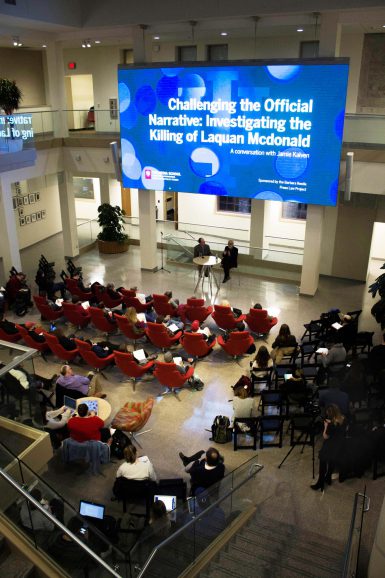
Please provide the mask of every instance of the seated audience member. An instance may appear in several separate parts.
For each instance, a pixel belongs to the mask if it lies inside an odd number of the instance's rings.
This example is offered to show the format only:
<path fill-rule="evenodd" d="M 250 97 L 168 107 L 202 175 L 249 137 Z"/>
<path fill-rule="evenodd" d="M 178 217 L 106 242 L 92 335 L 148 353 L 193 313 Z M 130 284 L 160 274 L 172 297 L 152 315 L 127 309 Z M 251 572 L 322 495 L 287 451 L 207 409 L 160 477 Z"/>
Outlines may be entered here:
<path fill-rule="evenodd" d="M 59 378 L 57 380 L 57 384 L 66 389 L 79 392 L 86 397 L 99 397 L 104 398 L 107 396 L 101 392 L 100 376 L 90 372 L 85 376 L 74 373 L 72 367 L 66 364 L 61 367 Z M 69 391 L 68 395 L 71 396 Z"/>
<path fill-rule="evenodd" d="M 123 343 L 118 348 L 119 351 L 123 353 L 130 353 L 132 357 L 133 361 L 134 361 L 139 365 L 146 365 L 147 362 L 153 360 L 157 359 L 158 355 L 156 354 L 148 354 L 148 352 L 147 351 L 143 349 L 144 355 L 145 355 L 145 359 L 141 360 L 139 360 L 134 356 L 132 350 L 131 352 L 130 346 Z M 153 367 L 148 370 L 148 371 L 152 373 L 155 368 L 154 365 Z"/>
<path fill-rule="evenodd" d="M 77 295 L 73 295 L 72 298 L 72 304 L 76 305 L 76 313 L 80 316 L 84 316 L 84 317 L 89 315 L 89 312 L 82 305 L 82 303 L 80 297 Z"/>
<path fill-rule="evenodd" d="M 186 456 L 180 451 L 179 456 L 182 461 L 187 473 L 190 473 L 191 483 L 191 495 L 194 496 L 197 488 L 207 488 L 223 479 L 225 472 L 225 468 L 222 457 L 216 449 L 211 446 L 206 452 L 205 458 L 200 460 L 200 459 L 205 452 L 202 450 L 189 457 Z M 187 470 L 187 466 L 192 463 L 191 467 Z"/>
<path fill-rule="evenodd" d="M 356 341 L 357 334 L 358 330 L 358 322 L 349 315 L 345 313 L 342 317 L 340 322 L 342 326 L 341 328 L 336 330 L 336 334 L 333 338 L 333 341 L 343 343 L 345 349 L 349 349 Z"/>
<path fill-rule="evenodd" d="M 4 318 L 4 315 L 2 315 L 0 321 L 0 329 L 2 330 L 9 335 L 14 335 L 19 333 L 19 332 L 14 323 Z"/>
<path fill-rule="evenodd" d="M 46 278 L 45 283 L 45 289 L 47 296 L 51 301 L 55 302 L 56 298 L 56 293 L 60 291 L 60 295 L 63 300 L 66 298 L 66 290 L 64 282 L 55 282 L 55 276 Z"/>
<path fill-rule="evenodd" d="M 233 240 L 229 240 L 228 243 L 223 252 L 221 263 L 224 271 L 224 278 L 222 282 L 225 283 L 230 279 L 230 269 L 237 268 L 238 264 L 237 262 L 238 256 L 238 250 L 235 246 Z"/>
<path fill-rule="evenodd" d="M 272 350 L 270 354 L 275 364 L 280 364 L 284 355 L 289 355 L 294 353 L 297 347 L 297 341 L 294 335 L 291 334 L 289 326 L 286 324 L 282 324 L 280 328 L 279 333 L 272 345 Z"/>
<path fill-rule="evenodd" d="M 114 344 L 108 341 L 104 341 L 94 342 L 88 339 L 84 340 L 91 345 L 91 349 L 95 354 L 98 357 L 102 359 L 107 357 L 113 353 L 113 351 L 118 350 L 120 346 Z"/>
<path fill-rule="evenodd" d="M 184 325 L 182 321 L 176 319 L 172 319 L 171 320 L 169 316 L 165 316 L 159 315 L 156 318 L 155 323 L 162 324 L 166 327 L 169 335 L 171 336 L 175 335 L 176 332 L 183 329 Z M 174 324 L 177 328 L 177 331 L 172 331 L 169 327 L 169 326 Z"/>
<path fill-rule="evenodd" d="M 242 315 L 242 311 L 239 309 L 231 307 L 229 300 L 223 299 L 220 305 L 224 307 L 230 307 L 233 313 L 233 316 L 236 318 L 240 317 Z"/>
<path fill-rule="evenodd" d="M 157 477 L 151 462 L 147 456 L 138 457 L 136 447 L 130 443 L 124 450 L 125 463 L 121 464 L 118 469 L 116 474 L 116 478 L 123 477 L 130 480 L 142 480 L 149 479 L 157 483 Z"/>
<path fill-rule="evenodd" d="M 102 441 L 102 436 L 101 431 L 104 427 L 104 422 L 100 417 L 96 416 L 94 412 L 90 412 L 86 403 L 82 403 L 77 406 L 77 415 L 72 416 L 67 423 L 68 430 L 71 438 L 80 443 L 91 440 Z"/>
<path fill-rule="evenodd" d="M 307 387 L 307 382 L 303 372 L 299 367 L 293 366 L 291 373 L 291 377 L 287 379 L 281 384 L 280 389 L 289 401 L 291 403 L 305 403 L 312 393 L 311 389 Z"/>
<path fill-rule="evenodd" d="M 261 310 L 264 309 L 260 303 L 256 303 L 255 305 L 254 303 L 253 309 L 257 309 Z M 266 319 L 271 320 L 273 319 L 273 316 L 269 315 L 268 316 L 267 314 Z"/>
<path fill-rule="evenodd" d="M 72 351 L 78 348 L 75 341 L 71 337 L 67 337 L 64 333 L 62 328 L 55 328 L 51 333 L 57 337 L 58 341 L 63 348 L 67 351 Z"/>
<path fill-rule="evenodd" d="M 26 275 L 22 272 L 10 276 L 5 288 L 6 290 L 7 299 L 10 305 L 14 303 L 20 291 L 25 294 L 25 302 L 32 306 L 31 299 L 31 292 L 27 284 Z"/>
<path fill-rule="evenodd" d="M 191 363 L 187 363 L 187 364 L 182 363 L 181 365 L 177 364 L 175 364 L 176 369 L 182 374 L 186 374 L 190 367 L 191 367 Z M 164 353 L 164 362 L 167 363 L 175 363 L 172 353 L 169 351 Z M 192 358 L 188 358 L 189 361 L 192 361 Z"/>
<path fill-rule="evenodd" d="M 72 575 L 82 570 L 84 576 L 89 576 L 89 571 L 96 566 L 96 562 L 89 556 L 85 555 L 85 551 L 65 533 L 58 531 L 54 539 L 48 547 L 48 553 L 55 561 Z M 80 517 L 74 516 L 68 521 L 67 528 L 81 540 L 87 543 L 89 531 L 86 529 L 85 533 L 81 532 L 84 522 Z"/>
<path fill-rule="evenodd" d="M 195 320 L 191 323 L 190 330 L 191 333 L 195 333 L 199 332 L 207 343 L 209 346 L 216 338 L 215 334 L 211 334 L 209 330 L 204 332 L 200 331 L 200 325 L 198 320 Z M 206 330 L 208 329 L 207 327 Z"/>
<path fill-rule="evenodd" d="M 319 405 L 321 409 L 321 413 L 324 413 L 325 408 L 334 405 L 338 407 L 340 411 L 343 415 L 348 416 L 349 414 L 349 406 L 350 402 L 348 394 L 345 392 L 340 390 L 339 385 L 337 380 L 332 379 L 328 388 L 319 390 Z"/>
<path fill-rule="evenodd" d="M 111 299 L 113 300 L 117 300 L 122 298 L 122 294 L 116 289 L 114 283 L 108 283 L 106 287 L 106 292 Z"/>
<path fill-rule="evenodd" d="M 45 339 L 44 335 L 41 334 L 43 330 L 40 326 L 34 325 L 31 328 L 27 329 L 29 335 L 32 339 L 38 343 L 45 343 Z"/>
<path fill-rule="evenodd" d="M 72 413 L 70 409 L 67 409 L 64 405 L 60 408 L 55 410 L 46 410 L 44 416 L 44 427 L 48 432 L 50 436 L 51 442 L 54 449 L 58 449 L 61 445 L 62 440 L 69 436 L 67 425 Z"/>
<path fill-rule="evenodd" d="M 373 347 L 369 353 L 368 358 L 367 367 L 370 372 L 375 374 L 385 369 L 385 333 L 383 333 L 382 339 L 382 343 Z"/>
<path fill-rule="evenodd" d="M 225 333 L 221 336 L 226 343 L 230 337 L 231 333 L 236 332 L 242 332 L 246 330 L 246 328 L 245 324 L 241 321 L 242 322 L 237 322 L 234 328 L 230 329 L 226 329 Z M 245 352 L 248 353 L 254 353 L 255 351 L 255 346 L 251 345 L 252 350 Z"/>
<path fill-rule="evenodd" d="M 28 529 L 38 531 L 52 532 L 55 527 L 54 523 L 52 522 L 38 509 L 32 503 L 27 500 L 24 500 L 20 510 L 20 519 L 23 526 Z M 42 499 L 41 491 L 37 488 L 33 488 L 29 494 L 42 505 L 47 511 L 51 511 L 47 501 Z"/>
<path fill-rule="evenodd" d="M 331 373 L 337 373 L 344 368 L 346 360 L 347 354 L 346 350 L 341 342 L 338 341 L 333 343 L 332 347 L 327 352 L 321 354 L 321 361 L 323 368 L 327 369 Z M 334 337 L 338 338 L 337 333 Z"/>
<path fill-rule="evenodd" d="M 253 417 L 257 415 L 256 398 L 250 397 L 247 385 L 242 388 L 238 388 L 234 391 L 233 406 L 233 420 L 236 418 L 248 418 Z"/>
<path fill-rule="evenodd" d="M 100 302 L 95 306 L 99 309 L 103 310 L 104 316 L 111 324 L 112 325 L 117 327 L 117 322 L 113 312 L 109 309 L 105 307 L 103 302 Z"/>
<path fill-rule="evenodd" d="M 170 535 L 171 523 L 165 504 L 162 500 L 156 500 L 151 507 L 150 516 L 148 524 L 140 535 L 140 541 L 138 545 L 139 549 L 142 543 L 146 546 L 146 552 L 150 550 Z"/>
<path fill-rule="evenodd" d="M 131 329 L 138 337 L 145 337 L 145 328 L 146 324 L 138 319 L 136 309 L 133 307 L 128 307 L 127 311 L 125 312 L 125 316 L 127 319 Z"/>
<path fill-rule="evenodd" d="M 265 378 L 269 370 L 273 365 L 273 361 L 265 345 L 260 346 L 256 355 L 254 361 L 250 362 L 250 372 L 252 378 L 261 379 Z"/>
<path fill-rule="evenodd" d="M 55 375 L 52 379 L 48 379 L 36 374 L 31 374 L 25 369 L 23 364 L 21 364 L 16 367 L 10 370 L 9 373 L 12 376 L 17 380 L 22 388 L 26 390 L 31 389 L 31 390 L 42 389 L 49 390 L 52 386 L 52 380 L 56 377 Z M 15 362 L 20 356 L 18 356 L 14 358 Z"/>

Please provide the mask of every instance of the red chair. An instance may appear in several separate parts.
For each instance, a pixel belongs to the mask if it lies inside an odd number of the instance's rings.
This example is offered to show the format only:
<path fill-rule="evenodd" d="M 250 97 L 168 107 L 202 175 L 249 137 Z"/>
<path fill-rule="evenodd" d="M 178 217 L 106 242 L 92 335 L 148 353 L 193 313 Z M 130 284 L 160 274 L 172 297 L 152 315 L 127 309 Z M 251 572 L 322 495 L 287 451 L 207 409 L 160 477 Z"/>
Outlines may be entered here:
<path fill-rule="evenodd" d="M 80 355 L 85 362 L 94 369 L 98 372 L 102 372 L 102 370 L 113 363 L 115 359 L 113 353 L 103 358 L 98 357 L 92 350 L 91 345 L 87 342 L 75 338 L 74 340 L 77 346 Z"/>
<path fill-rule="evenodd" d="M 278 320 L 276 317 L 269 318 L 267 310 L 263 309 L 257 309 L 251 308 L 249 312 L 246 316 L 246 322 L 250 330 L 255 333 L 260 334 L 268 334 L 271 328 L 277 324 Z"/>
<path fill-rule="evenodd" d="M 63 302 L 63 314 L 67 319 L 71 323 L 79 328 L 83 328 L 88 325 L 91 319 L 90 313 L 84 310 L 84 315 L 79 312 L 79 305 L 67 302 Z"/>
<path fill-rule="evenodd" d="M 44 352 L 48 351 L 49 347 L 47 343 L 45 342 L 38 342 L 36 341 L 31 337 L 26 329 L 20 325 L 16 324 L 16 326 L 23 340 L 26 344 L 29 347 L 38 350 L 41 354 L 44 359 L 45 359 L 44 354 Z"/>
<path fill-rule="evenodd" d="M 46 332 L 44 332 L 45 339 L 50 349 L 55 356 L 64 361 L 68 363 L 72 361 L 79 353 L 79 351 L 77 348 L 73 350 L 69 351 L 63 348 L 59 342 L 56 336 L 50 334 Z"/>
<path fill-rule="evenodd" d="M 40 296 L 33 296 L 33 301 L 34 299 L 35 304 L 41 315 L 43 320 L 46 320 L 51 322 L 63 316 L 63 312 L 62 308 L 57 310 L 53 310 L 49 305 L 47 301 L 46 297 Z"/>
<path fill-rule="evenodd" d="M 22 336 L 20 333 L 10 334 L 7 333 L 1 329 L 0 330 L 0 340 L 11 342 L 11 343 L 15 343 L 19 341 L 22 337 Z"/>
<path fill-rule="evenodd" d="M 65 283 L 66 288 L 71 294 L 72 295 L 77 295 L 83 301 L 89 301 L 93 299 L 93 295 L 92 292 L 86 292 L 79 288 L 77 279 L 66 277 L 64 281 Z"/>
<path fill-rule="evenodd" d="M 236 318 L 233 313 L 230 306 L 214 305 L 214 311 L 212 314 L 213 319 L 220 329 L 228 329 L 230 330 L 235 329 L 238 323 L 244 321 L 246 317 L 245 315 L 241 315 Z"/>
<path fill-rule="evenodd" d="M 186 306 L 184 310 L 184 317 L 188 319 L 191 322 L 198 320 L 201 324 L 206 320 L 208 316 L 212 314 L 213 310 L 212 306 L 205 307 L 205 299 L 188 298 Z"/>
<path fill-rule="evenodd" d="M 134 345 L 135 347 L 137 341 L 142 338 L 145 337 L 146 333 L 145 332 L 141 335 L 138 334 L 134 332 L 131 325 L 126 317 L 121 315 L 115 314 L 115 319 L 117 320 L 117 324 L 120 331 L 129 339 L 134 341 Z"/>
<path fill-rule="evenodd" d="M 106 334 L 113 333 L 117 331 L 117 324 L 112 323 L 107 319 L 103 310 L 96 307 L 90 307 L 88 311 L 89 311 L 91 319 L 92 324 L 100 331 Z"/>
<path fill-rule="evenodd" d="M 154 301 L 152 300 L 144 304 L 136 297 L 136 292 L 132 290 L 128 290 L 123 288 L 122 287 L 121 292 L 123 295 L 123 303 L 128 307 L 134 307 L 137 313 L 145 313 L 149 308 L 153 306 Z"/>
<path fill-rule="evenodd" d="M 173 392 L 179 401 L 181 401 L 177 395 L 175 390 L 182 388 L 186 381 L 190 379 L 194 373 L 194 367 L 190 366 L 185 375 L 179 372 L 175 363 L 156 362 L 156 367 L 154 373 L 154 375 L 158 380 L 161 384 L 168 388 L 167 393 Z"/>
<path fill-rule="evenodd" d="M 158 323 L 154 323 L 148 322 L 147 326 L 145 331 L 148 338 L 152 344 L 159 348 L 163 350 L 168 349 L 177 344 L 183 332 L 179 330 L 174 336 L 170 336 L 166 327 L 162 324 Z"/>
<path fill-rule="evenodd" d="M 131 353 L 128 353 L 115 351 L 114 354 L 116 366 L 128 377 L 133 380 L 133 390 L 135 391 L 136 380 L 140 381 L 144 374 L 148 372 L 154 365 L 154 361 L 149 361 L 144 365 L 139 365 L 134 359 Z"/>
<path fill-rule="evenodd" d="M 239 331 L 235 331 L 230 333 L 229 337 L 226 342 L 222 336 L 218 336 L 218 344 L 231 356 L 235 358 L 243 355 L 247 352 L 250 347 L 254 342 L 252 337 L 249 332 L 245 331 L 237 332 Z"/>
<path fill-rule="evenodd" d="M 112 299 L 109 295 L 106 289 L 101 294 L 101 299 L 105 307 L 112 309 L 120 306 L 123 300 L 122 296 L 117 299 Z"/>
<path fill-rule="evenodd" d="M 174 307 L 169 303 L 169 298 L 165 295 L 153 294 L 153 299 L 154 305 L 153 305 L 157 315 L 168 316 L 166 315 L 174 316 L 176 315 L 176 311 Z"/>
<path fill-rule="evenodd" d="M 183 347 L 188 354 L 193 357 L 203 357 L 209 354 L 212 350 L 216 343 L 216 338 L 209 346 L 202 333 L 191 333 L 185 332 L 181 339 L 181 343 Z"/>

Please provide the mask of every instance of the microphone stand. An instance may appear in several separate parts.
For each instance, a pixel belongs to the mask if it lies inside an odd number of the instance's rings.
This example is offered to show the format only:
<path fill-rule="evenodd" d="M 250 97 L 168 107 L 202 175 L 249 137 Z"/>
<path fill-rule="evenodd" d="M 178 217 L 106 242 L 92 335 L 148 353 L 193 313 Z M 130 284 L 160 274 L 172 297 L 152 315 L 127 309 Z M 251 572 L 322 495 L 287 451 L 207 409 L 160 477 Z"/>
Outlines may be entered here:
<path fill-rule="evenodd" d="M 161 237 L 161 267 L 159 268 L 157 268 L 156 272 L 163 271 L 170 273 L 171 273 L 171 271 L 165 268 L 164 265 L 164 260 L 163 251 L 164 253 L 163 244 L 163 232 L 160 233 Z"/>

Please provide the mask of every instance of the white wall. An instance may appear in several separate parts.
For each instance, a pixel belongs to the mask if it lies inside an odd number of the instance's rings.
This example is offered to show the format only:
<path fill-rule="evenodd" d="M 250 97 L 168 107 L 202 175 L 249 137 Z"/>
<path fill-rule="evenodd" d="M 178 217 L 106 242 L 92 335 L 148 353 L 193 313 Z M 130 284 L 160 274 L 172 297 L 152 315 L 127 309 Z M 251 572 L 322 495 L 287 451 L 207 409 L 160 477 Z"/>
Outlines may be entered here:
<path fill-rule="evenodd" d="M 374 225 L 370 256 L 372 258 L 380 259 L 385 261 L 385 242 L 384 244 L 385 236 L 385 223 L 374 222 Z"/>
<path fill-rule="evenodd" d="M 109 181 L 110 203 L 111 205 L 116 206 L 116 205 L 121 206 L 121 186 L 120 182 L 116 180 L 116 178 L 109 177 Z"/>
<path fill-rule="evenodd" d="M 101 204 L 100 197 L 100 182 L 99 178 L 93 178 L 94 199 L 85 199 L 75 198 L 75 210 L 77 219 L 84 219 L 88 220 L 97 219 L 98 215 L 97 207 Z"/>

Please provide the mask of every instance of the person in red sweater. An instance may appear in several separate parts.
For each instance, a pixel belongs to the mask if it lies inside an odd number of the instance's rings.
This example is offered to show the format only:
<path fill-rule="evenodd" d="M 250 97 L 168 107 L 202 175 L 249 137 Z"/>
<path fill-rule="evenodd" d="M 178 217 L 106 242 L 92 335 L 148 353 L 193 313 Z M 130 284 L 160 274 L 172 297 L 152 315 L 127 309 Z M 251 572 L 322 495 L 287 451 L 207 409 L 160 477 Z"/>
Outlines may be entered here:
<path fill-rule="evenodd" d="M 83 442 L 91 440 L 101 441 L 102 437 L 101 433 L 101 429 L 104 428 L 104 421 L 93 412 L 89 412 L 87 404 L 83 403 L 77 407 L 77 416 L 71 417 L 67 424 L 67 427 L 70 433 L 71 438 L 78 442 Z"/>

